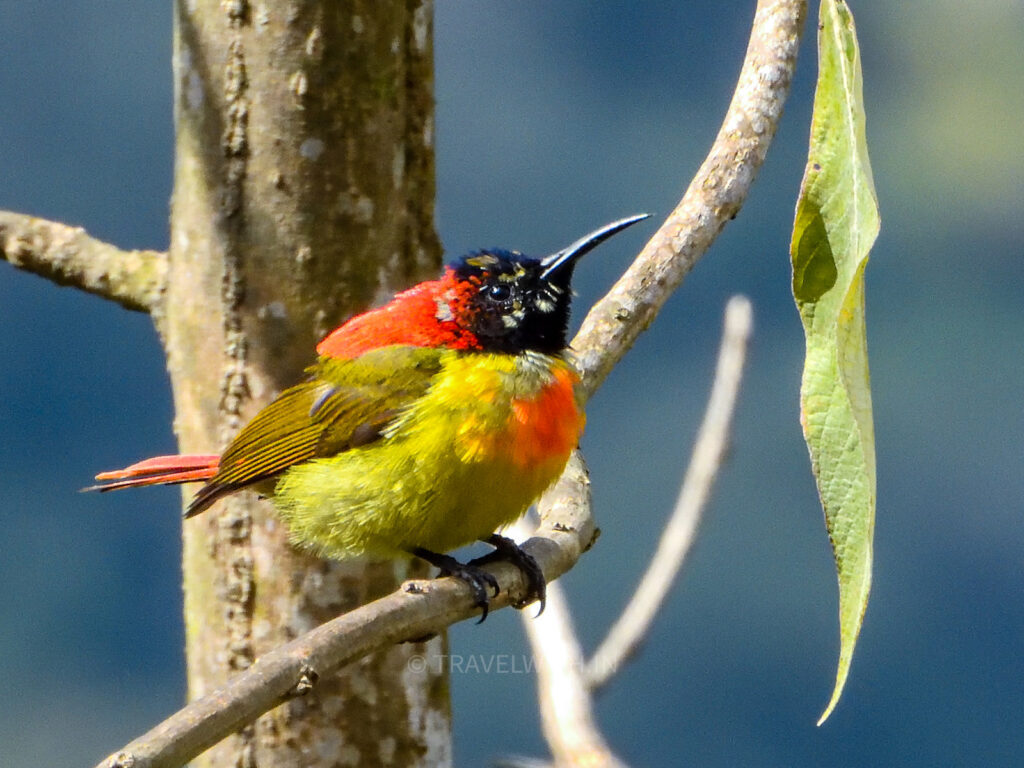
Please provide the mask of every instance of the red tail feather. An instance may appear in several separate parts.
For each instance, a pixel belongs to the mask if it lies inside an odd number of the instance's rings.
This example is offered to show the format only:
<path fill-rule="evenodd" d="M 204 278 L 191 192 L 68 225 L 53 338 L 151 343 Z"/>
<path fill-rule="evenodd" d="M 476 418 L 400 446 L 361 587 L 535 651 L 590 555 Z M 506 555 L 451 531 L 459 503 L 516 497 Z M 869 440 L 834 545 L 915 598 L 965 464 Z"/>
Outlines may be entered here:
<path fill-rule="evenodd" d="M 176 484 L 188 482 L 209 480 L 217 474 L 220 456 L 213 454 L 203 455 L 175 455 L 154 457 L 131 465 L 123 469 L 100 473 L 95 478 L 101 483 L 82 489 L 86 491 L 108 491 L 131 487 L 138 487 L 162 484 Z"/>

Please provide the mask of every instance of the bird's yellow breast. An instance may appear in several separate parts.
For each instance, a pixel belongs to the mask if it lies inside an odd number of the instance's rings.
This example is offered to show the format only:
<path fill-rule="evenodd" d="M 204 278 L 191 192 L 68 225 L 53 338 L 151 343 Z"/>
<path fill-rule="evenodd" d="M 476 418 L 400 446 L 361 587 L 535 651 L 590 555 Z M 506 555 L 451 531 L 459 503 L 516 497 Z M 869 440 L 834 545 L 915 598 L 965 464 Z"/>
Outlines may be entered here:
<path fill-rule="evenodd" d="M 371 553 L 387 556 L 419 547 L 442 553 L 486 536 L 518 517 L 559 475 L 582 432 L 585 418 L 575 396 L 576 375 L 563 358 L 533 353 L 510 355 L 450 351 L 442 353 L 442 365 L 426 394 L 411 403 L 386 431 L 383 440 L 330 458 L 311 461 L 288 470 L 278 484 L 275 500 L 295 539 L 309 542 L 334 558 Z"/>
<path fill-rule="evenodd" d="M 583 427 L 583 415 L 577 404 L 574 390 L 578 377 L 563 361 L 545 356 L 474 355 L 455 359 L 445 375 L 420 404 L 415 415 L 420 425 L 447 423 L 454 427 L 450 437 L 460 461 L 470 464 L 490 462 L 505 465 L 508 470 L 529 474 L 540 472 L 550 460 L 564 460 L 577 443 Z M 446 412 L 447 417 L 435 421 L 431 413 Z M 439 442 L 445 436 L 433 435 Z"/>

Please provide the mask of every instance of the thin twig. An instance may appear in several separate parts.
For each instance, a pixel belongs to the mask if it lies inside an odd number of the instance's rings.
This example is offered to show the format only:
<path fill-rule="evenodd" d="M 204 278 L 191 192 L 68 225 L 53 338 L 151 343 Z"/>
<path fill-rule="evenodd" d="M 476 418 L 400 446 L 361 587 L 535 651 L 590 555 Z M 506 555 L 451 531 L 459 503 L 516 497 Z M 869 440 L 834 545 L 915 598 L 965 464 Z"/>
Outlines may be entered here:
<path fill-rule="evenodd" d="M 16 267 L 39 275 L 61 285 L 72 286 L 114 301 L 131 310 L 151 312 L 161 297 L 167 268 L 167 255 L 157 251 L 138 250 L 125 251 L 89 236 L 84 229 L 8 211 L 0 211 L 0 257 Z"/>
<path fill-rule="evenodd" d="M 591 396 L 639 336 L 652 323 L 665 301 L 672 294 L 729 220 L 735 218 L 759 170 L 775 132 L 794 71 L 806 7 L 805 0 L 759 0 L 746 55 L 731 103 L 711 150 L 678 205 L 611 291 L 591 309 L 572 345 L 583 379 L 584 395 Z"/>
<path fill-rule="evenodd" d="M 695 536 L 701 515 L 727 451 L 728 437 L 743 371 L 747 344 L 752 326 L 752 312 L 749 299 L 735 295 L 726 306 L 724 329 L 714 382 L 705 414 L 674 511 L 662 534 L 656 553 L 629 603 L 586 666 L 585 677 L 589 688 L 595 691 L 607 683 L 634 654 L 648 632 L 675 579 Z"/>

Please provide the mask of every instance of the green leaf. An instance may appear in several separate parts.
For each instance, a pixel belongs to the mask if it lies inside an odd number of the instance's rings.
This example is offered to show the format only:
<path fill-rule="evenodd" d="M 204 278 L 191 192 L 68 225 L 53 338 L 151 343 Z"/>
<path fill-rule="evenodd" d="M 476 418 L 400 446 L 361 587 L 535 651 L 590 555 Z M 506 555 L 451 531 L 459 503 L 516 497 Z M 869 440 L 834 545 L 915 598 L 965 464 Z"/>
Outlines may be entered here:
<path fill-rule="evenodd" d="M 794 297 L 805 329 L 806 355 L 801 392 L 801 418 L 837 567 L 839 585 L 840 655 L 833 694 L 818 724 L 824 722 L 836 706 L 846 680 L 870 591 L 876 492 L 874 440 L 864 314 L 864 273 L 870 248 L 879 231 L 879 215 L 866 144 L 861 65 L 851 10 L 840 0 L 822 0 L 819 13 L 819 69 L 808 159 L 797 205 L 791 249 Z"/>

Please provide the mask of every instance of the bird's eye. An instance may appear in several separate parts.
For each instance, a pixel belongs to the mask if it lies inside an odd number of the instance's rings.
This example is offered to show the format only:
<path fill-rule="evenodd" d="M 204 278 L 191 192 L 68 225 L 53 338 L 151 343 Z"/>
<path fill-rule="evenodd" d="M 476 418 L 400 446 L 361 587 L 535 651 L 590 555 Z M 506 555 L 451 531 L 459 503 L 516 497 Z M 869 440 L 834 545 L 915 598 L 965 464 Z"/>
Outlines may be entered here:
<path fill-rule="evenodd" d="M 507 300 L 511 295 L 511 288 L 508 284 L 502 283 L 490 284 L 486 289 L 486 295 L 491 299 L 498 302 Z"/>

